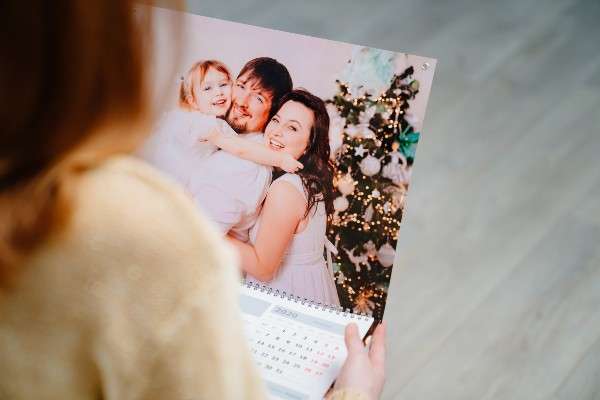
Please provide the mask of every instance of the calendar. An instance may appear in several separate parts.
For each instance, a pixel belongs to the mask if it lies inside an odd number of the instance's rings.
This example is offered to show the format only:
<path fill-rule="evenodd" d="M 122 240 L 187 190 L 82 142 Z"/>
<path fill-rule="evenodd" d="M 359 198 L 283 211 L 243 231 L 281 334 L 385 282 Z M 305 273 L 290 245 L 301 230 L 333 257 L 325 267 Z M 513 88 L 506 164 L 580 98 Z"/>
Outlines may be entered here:
<path fill-rule="evenodd" d="M 304 301 L 274 292 L 263 287 L 242 284 L 239 299 L 248 344 L 255 361 L 261 372 L 271 399 L 298 400 L 321 399 L 335 380 L 347 356 L 344 340 L 344 331 L 347 324 L 352 322 L 358 325 L 360 336 L 364 337 L 374 322 L 373 318 L 346 313 L 332 308 Z"/>

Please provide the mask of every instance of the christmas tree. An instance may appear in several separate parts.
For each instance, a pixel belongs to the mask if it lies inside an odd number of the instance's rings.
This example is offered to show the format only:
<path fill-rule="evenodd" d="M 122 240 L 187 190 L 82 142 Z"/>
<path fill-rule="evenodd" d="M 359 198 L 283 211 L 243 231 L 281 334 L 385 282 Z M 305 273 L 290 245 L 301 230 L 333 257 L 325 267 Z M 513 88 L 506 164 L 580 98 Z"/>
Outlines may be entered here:
<path fill-rule="evenodd" d="M 336 194 L 332 227 L 328 233 L 329 240 L 337 246 L 338 254 L 334 256 L 334 267 L 341 306 L 359 313 L 365 313 L 381 320 L 388 290 L 405 198 L 419 135 L 412 126 L 417 119 L 409 111 L 409 101 L 419 92 L 419 81 L 412 79 L 414 68 L 408 65 L 406 55 L 375 49 L 356 47 L 345 71 L 336 81 L 339 85 L 339 92 L 331 99 L 326 101 L 331 120 L 330 135 L 333 162 L 336 168 L 335 182 Z"/>

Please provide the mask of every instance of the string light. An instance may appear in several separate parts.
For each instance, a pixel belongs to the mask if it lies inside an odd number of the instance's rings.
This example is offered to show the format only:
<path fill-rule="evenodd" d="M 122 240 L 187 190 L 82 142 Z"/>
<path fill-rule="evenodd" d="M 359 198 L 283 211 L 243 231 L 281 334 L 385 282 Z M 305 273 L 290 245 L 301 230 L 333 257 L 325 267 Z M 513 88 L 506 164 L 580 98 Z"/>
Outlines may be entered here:
<path fill-rule="evenodd" d="M 406 70 L 401 81 L 399 74 L 392 82 L 390 88 L 371 98 L 363 94 L 354 99 L 347 83 L 339 83 L 340 91 L 334 102 L 347 118 L 354 118 L 354 124 L 357 117 L 369 107 L 376 106 L 375 119 L 369 120 L 369 129 L 376 134 L 369 137 L 354 137 L 344 136 L 342 152 L 339 152 L 337 178 L 349 174 L 355 177 L 355 195 L 348 198 L 351 204 L 346 211 L 337 213 L 329 231 L 333 242 L 334 237 L 341 238 L 338 249 L 343 248 L 357 256 L 364 250 L 369 260 L 371 269 L 367 268 L 365 263 L 361 263 L 360 273 L 355 270 L 355 264 L 349 263 L 346 252 L 340 251 L 335 259 L 340 268 L 338 276 L 344 276 L 343 280 L 339 285 L 342 304 L 345 308 L 359 307 L 362 311 L 370 312 L 365 304 L 373 300 L 376 304 L 373 313 L 379 313 L 381 299 L 385 300 L 389 278 L 389 269 L 382 269 L 377 260 L 377 250 L 385 241 L 394 246 L 397 239 L 402 212 L 396 192 L 385 193 L 392 184 L 389 179 L 383 179 L 379 173 L 369 178 L 361 174 L 357 164 L 363 158 L 355 156 L 355 149 L 361 145 L 368 149 L 371 155 L 380 159 L 384 167 L 390 161 L 391 142 L 401 140 L 411 127 L 404 119 L 405 110 L 409 108 L 408 99 L 414 98 L 413 89 L 410 85 L 411 79 L 404 80 L 411 72 Z M 374 199 L 373 194 L 374 189 L 378 189 L 378 194 Z M 375 244 L 367 250 L 367 242 Z M 357 282 L 370 282 L 359 286 Z"/>

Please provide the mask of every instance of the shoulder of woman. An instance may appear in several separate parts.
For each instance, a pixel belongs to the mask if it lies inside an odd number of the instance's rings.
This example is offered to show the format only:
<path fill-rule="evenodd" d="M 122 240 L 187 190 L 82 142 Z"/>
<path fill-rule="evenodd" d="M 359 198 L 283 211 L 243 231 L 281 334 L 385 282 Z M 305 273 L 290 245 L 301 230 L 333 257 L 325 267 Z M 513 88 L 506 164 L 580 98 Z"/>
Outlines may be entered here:
<path fill-rule="evenodd" d="M 302 196 L 305 202 L 306 202 L 307 195 L 303 185 L 301 177 L 297 174 L 287 173 L 278 178 L 274 181 L 272 186 L 277 183 L 281 182 L 285 182 L 288 186 L 293 186 Z"/>
<path fill-rule="evenodd" d="M 281 213 L 292 214 L 301 217 L 304 213 L 307 202 L 300 190 L 295 184 L 286 179 L 277 179 L 271 186 L 268 191 L 266 202 L 266 206 L 270 209 L 278 209 Z"/>

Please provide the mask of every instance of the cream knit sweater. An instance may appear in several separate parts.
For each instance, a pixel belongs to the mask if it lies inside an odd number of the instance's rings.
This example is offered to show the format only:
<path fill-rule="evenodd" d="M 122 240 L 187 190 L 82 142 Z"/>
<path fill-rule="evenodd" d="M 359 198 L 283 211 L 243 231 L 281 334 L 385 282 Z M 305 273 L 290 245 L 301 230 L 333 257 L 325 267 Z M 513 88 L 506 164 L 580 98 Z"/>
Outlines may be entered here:
<path fill-rule="evenodd" d="M 68 229 L 55 235 L 34 253 L 22 267 L 21 280 L 14 290 L 0 295 L 0 399 L 266 399 L 266 392 L 247 350 L 237 307 L 238 262 L 219 235 L 196 210 L 190 200 L 168 181 L 140 162 L 128 157 L 116 157 L 85 173 L 79 185 L 74 214 Z M 360 393 L 347 391 L 334 394 L 334 398 L 363 399 Z"/>

